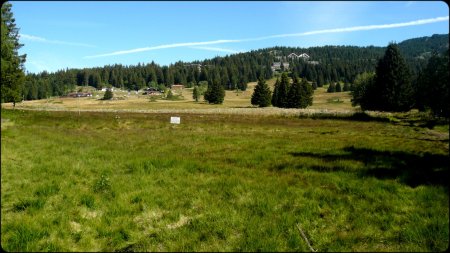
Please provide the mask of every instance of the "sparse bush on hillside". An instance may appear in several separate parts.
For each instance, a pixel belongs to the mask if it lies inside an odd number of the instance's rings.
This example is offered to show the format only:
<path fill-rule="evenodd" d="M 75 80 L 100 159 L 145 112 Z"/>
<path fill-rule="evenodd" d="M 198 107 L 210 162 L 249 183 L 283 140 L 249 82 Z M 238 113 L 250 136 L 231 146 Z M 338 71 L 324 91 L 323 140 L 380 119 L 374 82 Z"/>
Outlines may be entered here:
<path fill-rule="evenodd" d="M 362 109 L 367 108 L 367 105 L 373 103 L 373 99 L 374 100 L 378 99 L 376 97 L 372 95 L 373 93 L 374 92 L 370 92 L 374 89 L 374 83 L 375 73 L 372 72 L 370 73 L 365 72 L 356 76 L 353 87 L 352 94 L 353 97 L 351 101 L 353 106 L 360 105 Z"/>
<path fill-rule="evenodd" d="M 173 99 L 174 97 L 172 90 L 169 90 L 169 91 L 166 98 L 169 100 Z"/>
<path fill-rule="evenodd" d="M 113 98 L 113 92 L 109 89 L 107 89 L 104 94 L 103 100 L 109 100 Z"/>

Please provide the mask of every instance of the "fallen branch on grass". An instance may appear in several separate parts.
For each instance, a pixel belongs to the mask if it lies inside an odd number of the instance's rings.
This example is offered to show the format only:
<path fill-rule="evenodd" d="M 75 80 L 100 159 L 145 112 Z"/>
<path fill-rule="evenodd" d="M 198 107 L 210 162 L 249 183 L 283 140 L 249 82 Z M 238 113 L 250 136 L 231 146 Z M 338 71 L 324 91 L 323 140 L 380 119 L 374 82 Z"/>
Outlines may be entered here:
<path fill-rule="evenodd" d="M 308 246 L 312 252 L 316 252 L 317 251 L 313 248 L 312 247 L 309 242 L 309 241 L 303 231 L 299 225 L 298 223 L 297 226 L 297 227 L 301 234 L 303 238 L 306 242 Z"/>

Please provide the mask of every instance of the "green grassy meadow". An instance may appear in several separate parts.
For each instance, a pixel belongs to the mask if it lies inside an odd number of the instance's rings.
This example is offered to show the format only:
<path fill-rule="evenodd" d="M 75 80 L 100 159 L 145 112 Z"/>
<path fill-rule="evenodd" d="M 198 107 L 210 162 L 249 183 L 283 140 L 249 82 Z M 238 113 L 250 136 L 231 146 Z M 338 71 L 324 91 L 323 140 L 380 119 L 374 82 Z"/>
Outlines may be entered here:
<path fill-rule="evenodd" d="M 176 114 L 156 113 L 50 111 L 7 110 L 2 111 L 1 144 L 1 247 L 8 251 L 310 251 L 298 228 L 302 229 L 316 251 L 445 251 L 449 244 L 449 208 L 448 179 L 449 125 L 436 125 L 432 129 L 414 124 L 401 124 L 396 121 L 298 118 L 293 116 L 183 113 Z M 181 125 L 169 125 L 169 116 L 181 116 Z M 324 97 L 323 101 L 336 102 L 333 97 Z"/>

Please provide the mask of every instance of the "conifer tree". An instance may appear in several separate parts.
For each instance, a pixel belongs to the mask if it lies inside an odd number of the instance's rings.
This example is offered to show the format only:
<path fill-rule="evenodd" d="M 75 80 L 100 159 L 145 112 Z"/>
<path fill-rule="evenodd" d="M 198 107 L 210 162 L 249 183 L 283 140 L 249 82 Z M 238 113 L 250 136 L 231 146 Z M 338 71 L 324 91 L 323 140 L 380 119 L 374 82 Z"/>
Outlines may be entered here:
<path fill-rule="evenodd" d="M 204 95 L 204 99 L 209 102 L 207 103 L 214 104 L 222 104 L 224 99 L 225 93 L 224 87 L 219 83 L 218 79 L 215 79 L 211 85 L 208 85 L 208 88 Z"/>
<path fill-rule="evenodd" d="M 196 85 L 193 90 L 193 99 L 197 102 L 199 101 L 200 95 L 199 87 Z"/>
<path fill-rule="evenodd" d="M 376 89 L 375 92 L 379 93 L 378 99 L 373 106 L 374 109 L 386 111 L 407 111 L 412 108 L 414 103 L 413 99 L 414 93 L 411 80 L 410 71 L 396 44 L 390 43 L 386 49 L 384 57 L 380 59 L 376 68 L 375 85 Z"/>
<path fill-rule="evenodd" d="M 111 90 L 112 89 L 107 89 L 104 94 L 103 100 L 109 100 L 113 98 L 113 94 Z"/>
<path fill-rule="evenodd" d="M 1 102 L 12 102 L 14 108 L 16 103 L 22 100 L 25 78 L 23 67 L 25 61 L 26 55 L 19 55 L 18 50 L 24 45 L 19 43 L 19 30 L 15 24 L 15 20 L 11 11 L 12 6 L 8 1 L 1 5 L 1 81 Z"/>
<path fill-rule="evenodd" d="M 327 92 L 332 93 L 336 91 L 336 86 L 333 82 L 331 83 L 330 83 L 328 87 Z"/>
<path fill-rule="evenodd" d="M 289 108 L 301 108 L 302 106 L 302 93 L 303 91 L 299 80 L 298 77 L 294 77 L 293 84 L 290 86 L 288 94 L 287 105 L 286 107 Z"/>
<path fill-rule="evenodd" d="M 342 90 L 340 82 L 337 82 L 336 86 L 335 87 L 335 92 L 341 92 Z"/>
<path fill-rule="evenodd" d="M 437 116 L 442 116 L 447 118 L 450 116 L 449 107 L 449 90 L 450 86 L 449 81 L 449 51 L 447 50 L 442 57 L 436 54 L 435 54 L 430 58 L 426 67 L 420 75 L 418 79 L 417 96 L 418 106 L 420 110 L 429 109 Z"/>
<path fill-rule="evenodd" d="M 252 95 L 251 102 L 252 105 L 256 105 L 260 107 L 265 107 L 270 106 L 271 102 L 271 93 L 270 89 L 266 83 L 262 76 L 260 76 L 260 77 Z"/>
<path fill-rule="evenodd" d="M 302 92 L 301 95 L 302 95 L 301 100 L 301 108 L 305 108 L 311 105 L 312 105 L 313 99 L 313 95 L 314 91 L 311 85 L 309 85 L 306 79 L 303 79 L 301 83 Z"/>
<path fill-rule="evenodd" d="M 282 108 L 286 108 L 288 103 L 287 97 L 288 99 L 289 83 L 289 78 L 286 72 L 283 72 L 281 76 L 281 78 L 280 83 L 278 87 L 277 98 L 277 106 Z"/>

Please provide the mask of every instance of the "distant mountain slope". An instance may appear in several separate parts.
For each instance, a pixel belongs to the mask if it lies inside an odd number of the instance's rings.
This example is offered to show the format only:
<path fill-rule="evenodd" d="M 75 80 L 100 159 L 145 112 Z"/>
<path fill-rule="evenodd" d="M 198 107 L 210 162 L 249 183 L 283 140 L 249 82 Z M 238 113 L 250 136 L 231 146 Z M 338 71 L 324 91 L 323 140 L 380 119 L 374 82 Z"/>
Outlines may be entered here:
<path fill-rule="evenodd" d="M 443 53 L 448 49 L 449 45 L 449 38 L 448 34 L 435 34 L 430 37 L 424 37 L 416 38 L 405 40 L 397 44 L 405 57 L 423 57 L 430 54 L 434 51 L 438 53 Z"/>
<path fill-rule="evenodd" d="M 304 53 L 309 55 L 311 61 L 317 61 L 322 64 L 329 64 L 355 62 L 362 64 L 367 64 L 371 65 L 376 64 L 377 60 L 383 56 L 387 46 L 386 47 L 368 46 L 364 47 L 352 46 L 337 46 L 327 45 L 327 46 L 303 48 L 297 47 L 274 47 L 262 49 L 245 53 L 237 54 L 225 57 L 217 57 L 213 59 L 203 61 L 204 64 L 216 64 L 221 65 L 221 60 L 227 59 L 227 57 L 234 58 L 234 57 L 241 58 L 251 54 L 261 66 L 265 64 L 264 59 L 262 63 L 254 53 L 267 55 L 267 59 L 271 64 L 276 61 L 287 61 L 290 59 L 284 58 L 280 59 L 280 57 L 286 57 L 293 52 L 297 55 Z M 403 55 L 412 65 L 417 64 L 416 60 L 426 60 L 430 57 L 432 52 L 443 53 L 449 48 L 449 39 L 448 34 L 435 34 L 429 37 L 423 37 L 410 39 L 397 43 Z"/>

